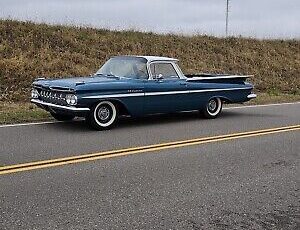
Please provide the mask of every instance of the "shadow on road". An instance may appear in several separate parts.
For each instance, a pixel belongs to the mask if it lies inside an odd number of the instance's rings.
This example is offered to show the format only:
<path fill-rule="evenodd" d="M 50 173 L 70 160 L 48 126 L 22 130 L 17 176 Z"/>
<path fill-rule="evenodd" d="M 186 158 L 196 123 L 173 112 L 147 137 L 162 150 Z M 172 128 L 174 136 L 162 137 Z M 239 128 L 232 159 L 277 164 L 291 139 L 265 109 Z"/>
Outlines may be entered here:
<path fill-rule="evenodd" d="M 211 122 L 216 120 L 220 122 L 220 120 L 225 122 L 229 119 L 235 119 L 239 117 L 247 117 L 251 118 L 256 117 L 277 117 L 280 115 L 261 113 L 250 113 L 252 112 L 247 113 L 239 111 L 230 110 L 224 110 L 219 118 L 212 120 L 206 119 L 197 112 L 188 112 L 168 114 L 153 115 L 141 118 L 121 117 L 119 121 L 114 129 L 122 129 L 126 128 L 127 129 L 133 127 L 150 126 L 159 124 L 163 125 L 173 123 L 179 123 L 192 121 L 203 122 Z M 84 132 L 89 131 L 93 131 L 85 122 L 84 120 L 76 120 L 72 122 L 58 123 L 51 125 L 54 129 L 59 129 L 69 131 L 74 131 L 78 132 L 79 131 Z"/>

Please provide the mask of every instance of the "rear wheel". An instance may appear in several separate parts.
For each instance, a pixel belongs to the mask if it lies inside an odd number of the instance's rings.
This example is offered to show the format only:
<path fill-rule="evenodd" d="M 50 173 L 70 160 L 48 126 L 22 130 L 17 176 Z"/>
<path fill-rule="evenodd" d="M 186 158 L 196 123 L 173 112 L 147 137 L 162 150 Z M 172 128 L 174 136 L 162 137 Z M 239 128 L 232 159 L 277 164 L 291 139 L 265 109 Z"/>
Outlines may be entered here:
<path fill-rule="evenodd" d="M 117 120 L 117 118 L 118 112 L 116 107 L 112 102 L 108 101 L 102 101 L 100 102 L 94 106 L 87 118 L 87 122 L 91 125 L 91 127 L 97 130 L 104 130 L 109 129 L 113 126 L 114 126 Z"/>
<path fill-rule="evenodd" d="M 204 110 L 203 111 L 203 115 L 207 118 L 211 119 L 215 118 L 219 116 L 222 110 L 222 104 L 223 104 L 221 99 L 219 98 L 211 98 L 207 103 Z"/>
<path fill-rule="evenodd" d="M 70 121 L 74 119 L 75 117 L 74 115 L 62 114 L 51 112 L 52 118 L 53 116 L 56 120 L 61 121 Z"/>

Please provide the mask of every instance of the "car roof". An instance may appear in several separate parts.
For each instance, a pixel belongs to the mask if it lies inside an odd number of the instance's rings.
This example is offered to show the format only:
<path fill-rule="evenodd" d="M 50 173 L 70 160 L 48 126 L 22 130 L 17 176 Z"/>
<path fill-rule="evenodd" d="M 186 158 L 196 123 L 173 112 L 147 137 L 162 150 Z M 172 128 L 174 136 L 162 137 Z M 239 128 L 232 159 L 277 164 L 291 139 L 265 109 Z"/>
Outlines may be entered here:
<path fill-rule="evenodd" d="M 169 61 L 176 62 L 179 60 L 177 59 L 167 57 L 153 56 L 141 56 L 133 55 L 129 55 L 127 56 L 114 56 L 117 57 L 132 57 L 143 58 L 147 60 L 147 62 L 160 61 Z"/>
<path fill-rule="evenodd" d="M 155 56 L 138 56 L 136 57 L 141 57 L 146 59 L 148 62 L 157 61 L 178 61 L 178 59 L 171 58 L 167 57 Z"/>

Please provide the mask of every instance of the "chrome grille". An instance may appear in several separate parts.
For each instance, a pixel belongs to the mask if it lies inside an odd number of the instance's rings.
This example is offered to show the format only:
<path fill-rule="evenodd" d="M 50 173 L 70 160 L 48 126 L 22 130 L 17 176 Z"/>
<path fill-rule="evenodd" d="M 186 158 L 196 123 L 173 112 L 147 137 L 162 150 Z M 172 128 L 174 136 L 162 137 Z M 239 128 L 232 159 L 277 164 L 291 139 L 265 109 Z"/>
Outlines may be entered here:
<path fill-rule="evenodd" d="M 64 92 L 57 91 L 53 90 L 49 90 L 41 89 L 39 92 L 39 99 L 42 101 L 49 103 L 51 103 L 59 105 L 67 105 L 66 100 L 66 93 Z"/>

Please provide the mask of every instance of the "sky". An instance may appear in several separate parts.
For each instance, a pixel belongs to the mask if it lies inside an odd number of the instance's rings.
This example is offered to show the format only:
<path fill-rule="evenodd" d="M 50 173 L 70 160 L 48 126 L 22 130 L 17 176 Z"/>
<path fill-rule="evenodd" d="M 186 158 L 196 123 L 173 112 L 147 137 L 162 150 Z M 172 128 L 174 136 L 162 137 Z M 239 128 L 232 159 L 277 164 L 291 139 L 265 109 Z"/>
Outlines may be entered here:
<path fill-rule="evenodd" d="M 0 18 L 6 19 L 7 18 L 25 21 L 27 20 L 52 24 L 62 24 L 93 27 L 98 28 L 106 28 L 115 30 L 132 29 L 140 31 L 149 31 L 157 33 L 170 33 L 191 35 L 196 34 L 204 34 L 218 36 L 220 37 L 225 36 L 225 18 L 226 0 L 0 0 Z M 238 36 L 262 38 L 293 38 L 300 39 L 300 0 L 230 0 L 229 25 L 229 34 L 233 36 Z"/>

